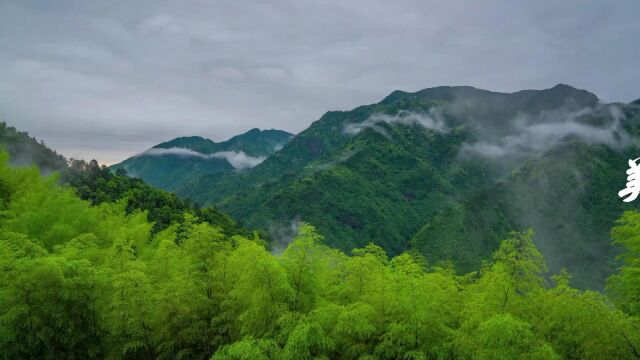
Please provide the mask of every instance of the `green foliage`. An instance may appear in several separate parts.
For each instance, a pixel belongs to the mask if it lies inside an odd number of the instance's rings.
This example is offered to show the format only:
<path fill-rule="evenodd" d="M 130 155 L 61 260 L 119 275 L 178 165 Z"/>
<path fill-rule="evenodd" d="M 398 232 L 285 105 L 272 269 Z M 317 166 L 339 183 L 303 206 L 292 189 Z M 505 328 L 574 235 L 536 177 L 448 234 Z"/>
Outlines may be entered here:
<path fill-rule="evenodd" d="M 81 198 L 95 204 L 123 201 L 129 214 L 138 211 L 147 211 L 149 220 L 153 223 L 154 233 L 174 224 L 183 222 L 185 212 L 191 214 L 201 221 L 217 225 L 227 235 L 247 233 L 228 216 L 214 208 L 199 208 L 173 194 L 153 188 L 140 179 L 129 178 L 123 170 L 113 172 L 103 166 L 99 166 L 97 161 L 86 162 L 82 160 L 68 160 L 24 132 L 20 132 L 3 122 L 0 125 L 0 148 L 6 149 L 10 156 L 10 164 L 21 166 L 37 165 L 43 175 L 55 172 L 60 172 L 59 181 L 72 187 Z M 252 143 L 250 139 L 262 144 L 274 144 L 270 142 L 287 139 L 290 134 L 277 132 L 273 135 L 267 130 L 266 139 L 261 139 L 262 133 L 258 132 L 258 140 L 255 136 L 239 137 L 229 144 L 230 148 L 234 145 Z M 22 175 L 30 178 L 15 179 L 16 184 L 0 184 L 0 208 L 12 189 L 24 181 L 33 181 L 35 169 L 32 173 L 26 172 Z M 51 232 L 50 236 L 55 237 L 57 232 L 63 233 L 70 230 L 66 224 L 58 224 L 58 228 L 49 228 L 49 220 L 39 222 L 41 228 L 46 228 Z M 19 196 L 24 201 L 39 201 L 43 203 L 47 194 L 43 193 L 41 200 L 28 196 Z M 61 215 L 47 209 L 41 209 L 40 213 L 49 217 Z M 56 200 L 50 199 L 45 201 L 53 207 L 56 201 L 66 201 L 65 195 Z M 41 238 L 42 241 L 48 242 L 50 247 L 54 245 L 49 239 Z M 57 178 L 51 178 L 49 186 L 58 181 Z M 84 221 L 80 213 L 75 222 Z M 39 216 L 37 212 L 24 216 Z M 254 130 L 246 134 L 256 134 Z"/>
<path fill-rule="evenodd" d="M 155 232 L 162 230 L 173 224 L 183 222 L 185 213 L 190 214 L 200 221 L 208 222 L 217 226 L 227 235 L 239 234 L 246 232 L 227 215 L 212 207 L 200 208 L 194 206 L 188 201 L 182 200 L 174 194 L 150 186 L 140 179 L 127 177 L 125 172 L 121 170 L 114 172 L 103 166 L 99 166 L 96 161 L 87 162 L 80 160 L 72 160 L 69 167 L 62 174 L 62 181 L 72 186 L 81 198 L 90 201 L 93 205 L 108 202 L 124 201 L 127 213 L 132 213 L 138 211 L 147 211 L 148 219 L 154 223 L 153 230 Z"/>
<path fill-rule="evenodd" d="M 528 359 L 546 359 L 551 360 L 560 358 L 555 352 L 552 347 L 536 338 L 535 334 L 531 330 L 531 326 L 526 322 L 518 319 L 508 314 L 504 315 L 496 315 L 483 322 L 476 331 L 480 334 L 473 344 L 474 348 L 469 352 L 475 354 L 473 358 L 485 360 Z"/>
<path fill-rule="evenodd" d="M 566 271 L 553 277 L 554 287 L 545 282 L 546 263 L 532 241 L 532 232 L 511 233 L 479 271 L 460 277 L 449 263 L 432 265 L 418 252 L 405 252 L 391 258 L 378 246 L 371 244 L 353 250 L 351 256 L 326 246 L 322 235 L 306 223 L 280 256 L 270 253 L 260 236 L 231 235 L 187 212 L 182 221 L 154 232 L 145 212 L 127 211 L 126 202 L 91 204 L 51 178 L 42 178 L 36 168 L 8 168 L 6 152 L 0 156 L 0 183 L 3 189 L 0 222 L 0 358 L 87 359 L 570 359 L 630 359 L 639 357 L 640 341 L 639 323 L 632 304 L 637 298 L 615 296 L 622 312 L 599 293 L 572 289 Z M 626 214 L 613 236 L 630 250 L 622 256 L 627 268 L 637 265 L 637 215 Z M 611 278 L 613 288 L 635 289 L 624 276 Z"/>
<path fill-rule="evenodd" d="M 58 358 L 62 355 L 70 359 L 100 359 L 103 333 L 99 319 L 99 314 L 95 304 L 104 287 L 92 264 L 85 260 L 68 260 L 62 257 L 53 256 L 31 259 L 15 259 L 12 269 L 7 273 L 3 274 L 0 309 L 0 343 L 4 358 L 31 358 L 36 357 L 50 359 Z"/>
<path fill-rule="evenodd" d="M 612 275 L 609 279 L 607 289 L 618 306 L 628 313 L 635 316 L 640 316 L 640 213 L 636 212 L 625 212 L 611 232 L 614 243 L 623 247 L 623 252 L 619 255 L 622 265 L 616 274 Z"/>

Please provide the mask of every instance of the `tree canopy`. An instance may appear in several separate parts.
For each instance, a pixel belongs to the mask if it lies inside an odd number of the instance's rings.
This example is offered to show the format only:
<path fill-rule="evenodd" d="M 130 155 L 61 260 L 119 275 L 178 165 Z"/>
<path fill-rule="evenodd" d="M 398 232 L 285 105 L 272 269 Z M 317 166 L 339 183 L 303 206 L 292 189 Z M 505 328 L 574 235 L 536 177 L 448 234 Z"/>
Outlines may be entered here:
<path fill-rule="evenodd" d="M 381 247 L 371 244 L 347 254 L 325 245 L 326 241 L 310 224 L 302 224 L 298 234 L 280 255 L 271 252 L 259 234 L 235 233 L 206 220 L 203 212 L 184 211 L 178 220 L 156 225 L 164 219 L 115 196 L 95 190 L 119 186 L 113 178 L 79 196 L 71 187 L 59 185 L 56 175 L 43 178 L 37 168 L 9 168 L 7 153 L 1 153 L 0 160 L 0 358 L 85 359 L 447 359 L 640 359 L 640 328 L 638 296 L 640 213 L 626 213 L 612 232 L 615 242 L 624 247 L 621 269 L 609 280 L 610 298 L 598 292 L 573 289 L 567 271 L 549 277 L 544 259 L 533 243 L 531 232 L 510 233 L 490 260 L 475 271 L 460 277 L 450 264 L 431 264 L 419 253 L 405 252 L 390 259 Z"/>

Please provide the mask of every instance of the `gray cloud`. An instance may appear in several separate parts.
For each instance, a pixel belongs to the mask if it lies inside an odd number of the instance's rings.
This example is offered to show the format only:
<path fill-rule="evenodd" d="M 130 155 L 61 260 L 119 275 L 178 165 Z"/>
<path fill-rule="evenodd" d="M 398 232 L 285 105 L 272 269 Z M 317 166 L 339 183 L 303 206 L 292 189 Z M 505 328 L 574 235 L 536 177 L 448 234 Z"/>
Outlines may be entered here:
<path fill-rule="evenodd" d="M 153 148 L 135 156 L 158 156 L 171 155 L 181 157 L 197 157 L 205 159 L 217 158 L 222 159 L 226 159 L 235 170 L 242 170 L 255 167 L 267 158 L 263 156 L 253 157 L 248 155 L 242 151 L 238 152 L 234 151 L 226 151 L 209 154 L 205 154 L 185 148 L 171 147 L 173 148 Z"/>
<path fill-rule="evenodd" d="M 221 140 L 254 127 L 279 128 L 293 132 L 301 131 L 328 110 L 346 110 L 362 104 L 376 102 L 395 89 L 411 91 L 438 85 L 468 85 L 499 91 L 550 87 L 560 82 L 591 90 L 607 101 L 627 101 L 640 97 L 640 76 L 635 61 L 640 55 L 640 44 L 634 36 L 640 32 L 640 2 L 633 0 L 610 2 L 587 0 L 576 3 L 546 0 L 518 2 L 495 0 L 483 2 L 450 2 L 403 0 L 398 2 L 318 0 L 304 1 L 282 0 L 248 3 L 233 1 L 180 1 L 156 0 L 92 2 L 76 0 L 42 1 L 0 1 L 0 118 L 40 138 L 67 156 L 97 159 L 111 164 L 173 137 L 195 135 Z"/>

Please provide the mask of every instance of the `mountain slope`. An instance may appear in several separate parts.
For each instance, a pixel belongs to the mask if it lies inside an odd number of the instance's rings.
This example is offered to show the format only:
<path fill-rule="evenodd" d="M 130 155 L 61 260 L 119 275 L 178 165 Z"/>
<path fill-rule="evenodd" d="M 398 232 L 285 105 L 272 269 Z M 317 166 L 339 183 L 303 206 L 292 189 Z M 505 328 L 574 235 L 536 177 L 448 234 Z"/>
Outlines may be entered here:
<path fill-rule="evenodd" d="M 10 156 L 11 165 L 30 165 L 35 164 L 45 173 L 62 170 L 67 167 L 67 161 L 63 156 L 50 149 L 42 142 L 38 142 L 34 137 L 30 137 L 28 133 L 19 131 L 14 127 L 9 126 L 4 122 L 0 122 L 0 145 L 6 148 Z"/>
<path fill-rule="evenodd" d="M 460 204 L 455 204 L 430 219 L 411 240 L 411 247 L 426 255 L 429 260 L 435 262 L 444 259 L 452 259 L 461 270 L 470 271 L 480 265 L 510 231 L 531 228 L 536 231 L 535 238 L 536 244 L 546 259 L 551 272 L 557 273 L 565 267 L 574 276 L 574 285 L 583 288 L 600 288 L 614 268 L 615 249 L 610 246 L 609 230 L 616 218 L 626 210 L 637 209 L 638 205 L 634 203 L 624 203 L 617 197 L 617 191 L 625 186 L 626 158 L 636 156 L 638 150 L 619 153 L 605 146 L 589 146 L 576 140 L 555 147 L 539 157 L 524 164 L 502 181 L 473 195 Z"/>
<path fill-rule="evenodd" d="M 266 157 L 283 146 L 293 135 L 279 130 L 266 130 L 252 129 L 246 133 L 235 136 L 224 142 L 216 143 L 211 140 L 196 136 L 178 138 L 162 143 L 143 153 L 130 158 L 118 164 L 112 166 L 112 169 L 123 169 L 132 176 L 141 178 L 154 186 L 167 190 L 174 190 L 190 180 L 207 175 L 214 175 L 254 166 Z"/>
<path fill-rule="evenodd" d="M 79 197 L 96 205 L 107 202 L 122 202 L 126 207 L 126 213 L 146 211 L 148 221 L 153 222 L 153 231 L 157 232 L 166 228 L 173 224 L 182 224 L 188 221 L 199 223 L 206 222 L 219 228 L 221 232 L 227 235 L 248 234 L 247 230 L 241 227 L 226 214 L 213 207 L 201 208 L 193 206 L 188 202 L 171 193 L 152 187 L 140 179 L 132 179 L 118 171 L 114 173 L 104 166 L 100 166 L 95 160 L 88 162 L 75 159 L 68 160 L 63 156 L 48 147 L 42 142 L 2 122 L 0 126 L 0 152 L 7 148 L 10 158 L 10 163 L 14 166 L 37 166 L 43 173 L 48 174 L 54 171 L 58 172 L 60 181 L 64 185 L 71 186 Z M 190 221 L 184 215 L 189 215 L 193 217 Z M 0 182 L 0 193 L 4 188 Z"/>
<path fill-rule="evenodd" d="M 505 130 L 504 124 L 522 111 L 535 115 L 541 111 L 562 108 L 574 110 L 595 105 L 598 101 L 596 96 L 583 90 L 578 90 L 565 85 L 559 85 L 553 88 L 541 91 L 527 90 L 509 94 L 492 92 L 471 87 L 436 87 L 412 93 L 395 91 L 378 103 L 359 107 L 349 111 L 329 111 L 304 131 L 294 137 L 284 148 L 253 169 L 242 174 L 230 174 L 230 176 L 202 178 L 190 183 L 183 188 L 178 188 L 177 192 L 211 203 L 220 203 L 227 196 L 261 184 L 278 183 L 299 177 L 298 171 L 315 160 L 329 159 L 336 154 L 340 155 L 340 149 L 354 136 L 345 132 L 347 126 L 365 123 L 371 116 L 378 114 L 397 114 L 403 111 L 410 111 L 420 113 L 428 113 L 431 108 L 447 107 L 445 116 L 456 125 L 467 125 L 481 121 L 486 133 L 499 134 Z"/>
<path fill-rule="evenodd" d="M 324 233 L 328 244 L 346 250 L 372 242 L 382 245 L 391 255 L 412 248 L 422 251 L 433 261 L 451 259 L 461 271 L 469 270 L 494 250 L 498 240 L 509 230 L 531 226 L 538 232 L 536 242 L 561 241 L 544 237 L 558 224 L 547 220 L 554 218 L 570 218 L 578 224 L 560 233 L 566 234 L 583 223 L 586 229 L 566 238 L 575 241 L 576 253 L 551 264 L 554 271 L 563 266 L 581 272 L 577 281 L 592 287 L 599 287 L 611 258 L 606 233 L 623 208 L 615 194 L 624 184 L 624 168 L 628 154 L 621 148 L 637 150 L 630 140 L 638 118 L 633 105 L 604 105 L 591 93 L 562 84 L 546 90 L 527 90 L 509 94 L 492 92 L 468 87 L 438 87 L 411 93 L 395 91 L 379 103 L 360 107 L 348 112 L 329 112 L 289 142 L 285 147 L 251 170 L 243 173 L 201 178 L 176 191 L 200 202 L 216 204 L 252 226 L 270 228 L 275 232 L 299 220 L 309 221 Z M 572 161 L 588 162 L 591 156 L 595 164 L 615 164 L 598 170 L 585 168 L 582 180 L 573 178 L 569 168 L 554 168 L 547 164 L 559 159 L 573 165 Z M 547 176 L 557 176 L 557 180 L 548 182 L 549 190 L 528 184 L 512 173 L 524 173 L 530 167 Z M 561 189 L 575 190 L 567 193 L 576 208 L 556 206 Z M 588 200 L 609 204 L 600 216 L 584 208 L 592 205 Z M 533 190 L 556 194 L 557 198 L 542 198 L 536 203 Z M 440 218 L 440 230 L 426 231 L 430 222 Z M 566 250 L 566 240 L 563 246 L 542 248 L 546 256 L 557 249 Z M 525 204 L 529 201 L 539 210 L 527 212 Z M 546 211 L 544 219 L 533 221 L 541 211 Z M 602 188 L 585 191 L 597 183 Z M 522 191 L 532 197 L 520 199 Z M 584 146 L 566 146 L 573 141 Z M 590 277 L 594 282 L 581 281 Z"/>
<path fill-rule="evenodd" d="M 626 184 L 627 160 L 637 158 L 640 151 L 637 145 L 640 132 L 640 104 L 632 103 L 628 105 L 619 104 L 609 108 L 620 110 L 612 112 L 613 122 L 620 121 L 619 134 L 628 136 L 615 137 L 612 144 L 587 144 L 579 137 L 573 136 L 551 148 L 543 154 L 524 163 L 506 178 L 490 188 L 482 190 L 455 208 L 448 209 L 428 222 L 412 239 L 412 245 L 420 250 L 433 260 L 444 258 L 454 259 L 463 268 L 479 264 L 481 254 L 486 254 L 510 231 L 515 229 L 534 228 L 537 232 L 535 236 L 536 244 L 547 259 L 551 272 L 557 272 L 566 267 L 574 276 L 574 285 L 584 288 L 601 288 L 606 278 L 615 266 L 613 259 L 616 250 L 610 246 L 609 229 L 624 211 L 640 208 L 638 202 L 625 203 L 616 195 Z M 589 120 L 592 124 L 608 121 L 604 114 L 595 112 Z"/>

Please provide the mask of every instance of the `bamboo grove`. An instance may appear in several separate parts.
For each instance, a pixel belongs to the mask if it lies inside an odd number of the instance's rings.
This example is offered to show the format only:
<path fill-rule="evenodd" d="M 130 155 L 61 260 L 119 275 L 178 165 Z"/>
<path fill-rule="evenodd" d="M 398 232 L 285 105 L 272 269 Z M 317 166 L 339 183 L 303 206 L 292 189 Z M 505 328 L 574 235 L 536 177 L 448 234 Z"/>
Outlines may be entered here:
<path fill-rule="evenodd" d="M 199 221 L 196 215 L 186 213 L 181 221 L 155 232 L 146 212 L 127 213 L 125 200 L 94 205 L 79 198 L 72 188 L 59 185 L 56 176 L 42 177 L 37 168 L 9 168 L 7 153 L 0 155 L 0 357 L 6 359 L 29 358 L 52 359 L 388 359 L 631 359 L 640 357 L 640 214 L 626 212 L 611 232 L 620 253 L 617 272 L 610 277 L 605 293 L 572 289 L 570 273 L 548 274 L 544 260 L 531 240 L 532 232 L 514 232 L 504 240 L 491 259 L 476 271 L 462 276 L 448 263 L 430 264 L 418 253 L 406 252 L 390 259 L 379 246 L 369 245 L 346 254 L 324 245 L 323 238 L 311 225 L 302 224 L 296 237 L 281 252 L 271 248 L 257 233 L 246 236 L 225 234 L 215 223 Z"/>

